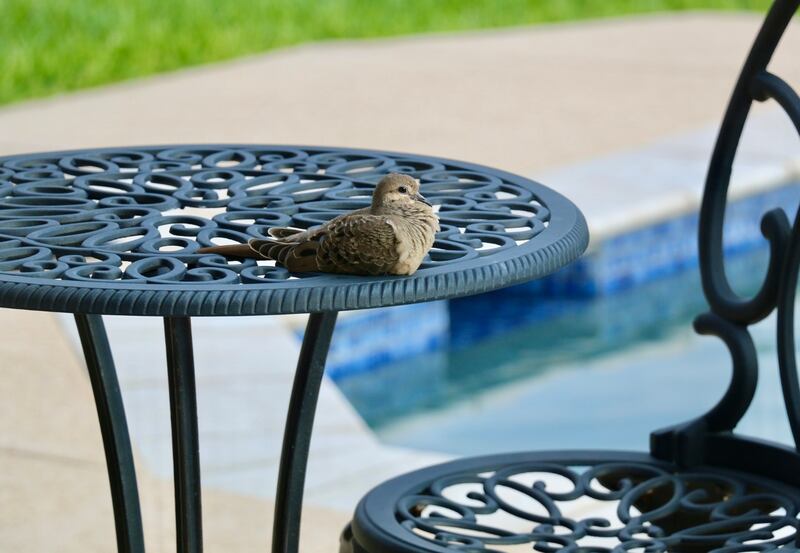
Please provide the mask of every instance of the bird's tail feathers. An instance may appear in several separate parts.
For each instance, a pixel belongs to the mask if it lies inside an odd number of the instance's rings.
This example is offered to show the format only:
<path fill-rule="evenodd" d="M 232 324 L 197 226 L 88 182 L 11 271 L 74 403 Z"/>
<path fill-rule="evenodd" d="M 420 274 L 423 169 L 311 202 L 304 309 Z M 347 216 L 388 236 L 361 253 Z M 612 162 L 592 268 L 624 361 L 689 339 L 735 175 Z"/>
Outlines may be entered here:
<path fill-rule="evenodd" d="M 259 253 L 252 248 L 249 244 L 234 244 L 228 245 L 206 247 L 198 249 L 196 253 L 205 254 L 218 254 L 226 257 L 249 258 L 258 258 L 260 257 Z"/>
<path fill-rule="evenodd" d="M 250 242 L 250 247 L 262 257 L 274 260 L 280 263 L 285 264 L 287 258 L 295 244 L 287 243 L 271 239 L 255 239 Z"/>
<path fill-rule="evenodd" d="M 319 267 L 317 261 L 316 256 L 318 244 L 312 241 L 297 243 L 298 242 L 281 241 L 270 239 L 255 239 L 250 242 L 252 248 L 266 258 L 274 260 L 285 267 L 292 272 L 305 272 L 318 271 Z"/>
<path fill-rule="evenodd" d="M 253 239 L 247 244 L 239 244 L 201 248 L 196 252 L 208 254 L 217 254 L 227 257 L 265 259 L 273 260 L 282 265 L 293 272 L 305 272 L 319 270 L 316 259 L 317 243 L 313 242 L 307 242 L 299 243 L 287 240 L 278 240 L 271 238 Z"/>
<path fill-rule="evenodd" d="M 286 227 L 273 227 L 268 230 L 269 236 L 276 239 L 285 239 L 299 234 L 305 231 L 298 229 Z"/>

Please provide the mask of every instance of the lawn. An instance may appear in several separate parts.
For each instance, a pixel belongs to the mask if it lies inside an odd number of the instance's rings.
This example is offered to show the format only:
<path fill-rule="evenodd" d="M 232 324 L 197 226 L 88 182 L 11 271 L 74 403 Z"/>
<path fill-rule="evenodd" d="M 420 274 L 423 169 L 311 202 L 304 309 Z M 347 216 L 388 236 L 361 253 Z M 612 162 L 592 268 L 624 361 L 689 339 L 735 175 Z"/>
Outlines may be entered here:
<path fill-rule="evenodd" d="M 0 104 L 221 60 L 315 40 L 372 37 L 436 31 L 446 31 L 538 23 L 667 10 L 708 9 L 766 9 L 770 1 L 766 0 L 0 0 Z"/>

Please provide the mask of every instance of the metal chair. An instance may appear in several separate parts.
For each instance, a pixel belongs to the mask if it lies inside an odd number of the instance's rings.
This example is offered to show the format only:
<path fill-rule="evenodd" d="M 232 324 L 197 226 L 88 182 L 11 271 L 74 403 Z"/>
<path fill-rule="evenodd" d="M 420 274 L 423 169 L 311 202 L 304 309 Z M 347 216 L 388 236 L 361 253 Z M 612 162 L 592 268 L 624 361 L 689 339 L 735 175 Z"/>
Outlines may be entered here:
<path fill-rule="evenodd" d="M 766 68 L 800 1 L 777 0 L 772 6 L 746 60 L 728 106 L 711 160 L 700 215 L 698 236 L 702 286 L 711 310 L 697 317 L 693 326 L 699 334 L 716 336 L 726 344 L 732 358 L 732 379 L 721 400 L 708 412 L 692 420 L 651 433 L 650 454 L 607 451 L 561 451 L 522 453 L 464 459 L 412 472 L 379 485 L 363 497 L 341 539 L 342 553 L 491 552 L 509 551 L 578 552 L 642 550 L 646 552 L 739 552 L 797 548 L 800 541 L 798 514 L 800 505 L 800 398 L 794 343 L 794 307 L 800 257 L 800 214 L 791 225 L 782 208 L 765 213 L 760 225 L 770 245 L 769 265 L 762 287 L 752 298 L 742 298 L 733 291 L 726 276 L 723 255 L 723 222 L 733 161 L 752 102 L 775 100 L 785 111 L 800 134 L 800 98 L 788 84 Z M 748 327 L 766 317 L 777 309 L 777 343 L 783 395 L 796 447 L 789 447 L 737 434 L 734 429 L 751 404 L 758 376 L 757 355 Z M 587 508 L 592 501 L 599 510 L 590 515 Z"/>

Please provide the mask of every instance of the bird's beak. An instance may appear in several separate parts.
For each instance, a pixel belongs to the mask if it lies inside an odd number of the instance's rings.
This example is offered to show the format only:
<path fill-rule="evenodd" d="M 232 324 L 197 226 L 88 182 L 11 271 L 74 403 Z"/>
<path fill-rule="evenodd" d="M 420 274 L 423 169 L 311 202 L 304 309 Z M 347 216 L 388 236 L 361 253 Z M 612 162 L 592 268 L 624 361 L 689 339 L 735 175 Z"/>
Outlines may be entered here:
<path fill-rule="evenodd" d="M 414 196 L 414 200 L 421 202 L 427 205 L 432 207 L 431 203 L 423 196 L 420 194 L 415 194 Z"/>

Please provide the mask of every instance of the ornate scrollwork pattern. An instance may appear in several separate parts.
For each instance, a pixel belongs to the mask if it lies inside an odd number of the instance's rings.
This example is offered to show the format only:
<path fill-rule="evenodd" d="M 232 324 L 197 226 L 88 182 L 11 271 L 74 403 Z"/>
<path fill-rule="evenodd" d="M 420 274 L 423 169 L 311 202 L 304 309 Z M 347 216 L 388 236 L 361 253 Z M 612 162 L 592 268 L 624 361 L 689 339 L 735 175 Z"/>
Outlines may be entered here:
<path fill-rule="evenodd" d="M 12 275 L 17 281 L 67 286 L 71 282 L 92 282 L 101 288 L 113 285 L 150 284 L 176 289 L 235 285 L 247 289 L 318 279 L 316 274 L 293 275 L 267 261 L 229 261 L 217 255 L 197 254 L 199 247 L 266 236 L 270 226 L 312 227 L 348 211 L 369 205 L 374 184 L 389 172 L 405 172 L 420 180 L 423 193 L 438 207 L 442 226 L 434 246 L 417 275 L 423 276 L 463 266 L 470 262 L 535 254 L 523 246 L 549 230 L 552 208 L 543 196 L 552 192 L 531 181 L 486 168 L 444 160 L 361 150 L 256 146 L 187 146 L 100 150 L 28 155 L 0 158 L 0 281 Z M 560 249 L 579 249 L 581 240 L 574 231 L 571 245 Z"/>
<path fill-rule="evenodd" d="M 785 489 L 735 473 L 703 470 L 677 471 L 665 466 L 630 461 L 602 462 L 589 466 L 532 461 L 471 472 L 454 473 L 438 478 L 417 493 L 405 495 L 396 504 L 396 520 L 406 530 L 444 549 L 476 553 L 533 550 L 544 553 L 567 552 L 622 552 L 634 549 L 654 553 L 670 551 L 713 551 L 720 553 L 777 549 L 793 541 L 797 533 L 798 498 L 789 494 Z"/>

